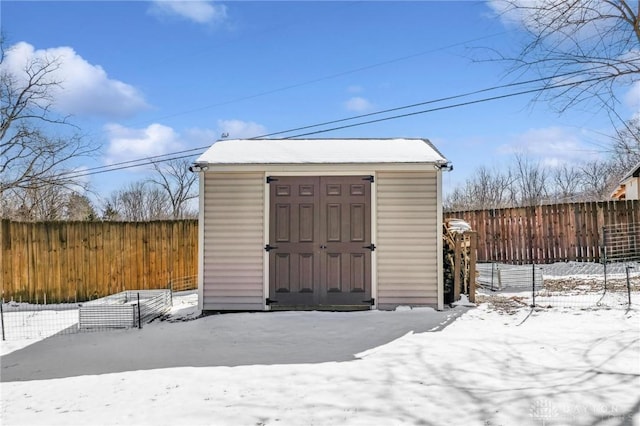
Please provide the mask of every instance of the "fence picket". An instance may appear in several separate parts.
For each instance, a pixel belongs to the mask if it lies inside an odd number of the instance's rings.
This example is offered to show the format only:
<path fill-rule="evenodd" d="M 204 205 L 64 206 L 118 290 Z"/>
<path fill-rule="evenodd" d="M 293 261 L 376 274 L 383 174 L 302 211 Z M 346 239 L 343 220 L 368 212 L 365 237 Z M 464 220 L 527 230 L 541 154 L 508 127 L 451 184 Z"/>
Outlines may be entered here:
<path fill-rule="evenodd" d="M 0 288 L 4 293 L 4 299 L 28 302 L 43 301 L 45 292 L 48 303 L 84 301 L 126 290 L 158 289 L 165 288 L 171 278 L 197 275 L 197 220 L 151 222 L 141 224 L 121 222 L 48 222 L 32 223 L 3 220 L 0 236 L 0 261 L 2 268 L 0 275 Z"/>
<path fill-rule="evenodd" d="M 36 294 L 41 301 L 45 292 L 49 303 L 82 301 L 124 290 L 165 288 L 170 279 L 197 275 L 198 225 L 196 220 L 166 221 L 143 223 L 109 222 L 100 223 L 80 222 L 27 223 L 3 220 L 0 232 L 0 267 L 0 288 L 4 293 L 5 300 L 35 301 Z M 478 232 L 478 262 L 498 261 L 508 263 L 550 263 L 560 261 L 600 261 L 599 247 L 602 242 L 602 226 L 627 225 L 640 222 L 640 200 L 629 200 L 592 203 L 571 203 L 535 208 L 512 208 L 455 212 L 445 212 L 445 218 L 463 218 Z"/>
<path fill-rule="evenodd" d="M 468 222 L 478 233 L 478 262 L 496 261 L 515 264 L 530 263 L 549 263 L 563 261 L 599 262 L 603 226 L 631 224 L 640 222 L 640 200 L 626 200 L 620 201 L 572 203 L 542 206 L 451 212 L 445 212 L 445 218 L 461 218 Z"/>

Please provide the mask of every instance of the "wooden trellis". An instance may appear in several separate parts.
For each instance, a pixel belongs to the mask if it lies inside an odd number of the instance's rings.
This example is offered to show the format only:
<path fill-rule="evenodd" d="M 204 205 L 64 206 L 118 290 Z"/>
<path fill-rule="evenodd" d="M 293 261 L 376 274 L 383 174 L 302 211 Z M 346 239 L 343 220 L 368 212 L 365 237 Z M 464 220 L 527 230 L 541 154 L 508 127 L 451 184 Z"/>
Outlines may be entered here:
<path fill-rule="evenodd" d="M 449 226 L 450 221 L 448 219 L 444 224 L 443 235 L 444 243 L 449 249 L 450 255 L 445 258 L 445 260 L 453 270 L 453 287 L 454 301 L 460 300 L 460 294 L 467 294 L 470 302 L 475 303 L 475 289 L 476 285 L 475 281 L 476 275 L 477 249 L 478 234 L 474 231 L 468 230 L 461 232 Z"/>

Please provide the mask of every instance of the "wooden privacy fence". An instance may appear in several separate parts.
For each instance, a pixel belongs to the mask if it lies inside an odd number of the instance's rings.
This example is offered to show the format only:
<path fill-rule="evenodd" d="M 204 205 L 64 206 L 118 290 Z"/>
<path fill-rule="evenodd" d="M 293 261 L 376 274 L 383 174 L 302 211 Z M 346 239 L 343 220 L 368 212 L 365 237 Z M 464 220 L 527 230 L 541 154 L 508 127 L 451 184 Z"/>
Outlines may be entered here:
<path fill-rule="evenodd" d="M 166 288 L 171 279 L 197 275 L 197 257 L 198 225 L 196 220 L 136 222 L 14 222 L 3 220 L 0 227 L 0 289 L 5 300 L 36 302 L 66 302 L 85 301 L 128 290 Z"/>
<path fill-rule="evenodd" d="M 492 261 L 517 264 L 540 263 L 550 263 L 560 261 L 577 261 L 598 262 L 602 259 L 600 249 L 603 239 L 602 231 L 604 226 L 631 225 L 640 222 L 640 201 L 636 200 L 573 203 L 514 208 L 452 212 L 445 212 L 445 218 L 459 218 L 468 222 L 473 230 L 477 231 L 479 239 L 477 249 L 479 262 L 488 262 Z"/>

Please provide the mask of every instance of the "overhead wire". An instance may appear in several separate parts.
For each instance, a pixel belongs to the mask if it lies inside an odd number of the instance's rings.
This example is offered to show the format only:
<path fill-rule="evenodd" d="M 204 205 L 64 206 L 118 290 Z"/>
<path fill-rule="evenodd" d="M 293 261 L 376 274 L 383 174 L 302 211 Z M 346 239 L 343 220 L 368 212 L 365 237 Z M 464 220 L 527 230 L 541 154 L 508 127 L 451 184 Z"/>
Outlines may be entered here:
<path fill-rule="evenodd" d="M 273 136 L 334 124 L 387 113 L 416 107 L 431 104 L 457 99 L 491 91 L 524 85 L 549 80 L 549 78 L 539 78 L 530 80 L 505 84 L 464 93 L 411 104 L 348 117 L 340 119 L 327 121 L 310 125 L 303 126 L 256 136 L 250 139 L 267 138 Z M 85 169 L 81 172 L 95 171 L 114 167 L 114 170 L 120 170 L 120 165 L 136 163 L 143 161 L 147 162 L 154 159 L 160 159 L 178 154 L 200 151 L 209 147 L 211 145 L 207 145 L 181 151 L 177 151 L 159 155 L 131 160 Z M 567 77 L 579 73 L 579 71 L 564 73 L 553 78 Z M 62 172 L 61 175 L 75 173 L 72 171 L 67 172 Z"/>
<path fill-rule="evenodd" d="M 291 132 L 343 122 L 361 118 L 412 108 L 425 105 L 457 99 L 491 91 L 530 84 L 549 80 L 553 78 L 561 78 L 582 73 L 585 71 L 581 70 L 560 74 L 556 76 L 539 78 L 520 82 L 515 82 L 465 93 L 407 105 L 378 111 L 325 122 L 271 133 L 260 136 L 256 138 L 263 138 Z M 592 68 L 592 70 L 602 67 L 602 66 Z"/>
<path fill-rule="evenodd" d="M 328 80 L 398 62 L 414 58 L 435 52 L 502 35 L 509 31 L 496 33 L 435 48 L 426 50 L 360 67 L 302 82 L 246 96 L 183 111 L 154 118 L 154 121 L 161 120 L 229 104 L 272 94 Z M 170 161 L 161 158 L 183 153 L 200 151 L 209 147 L 209 145 L 186 150 L 114 163 L 102 166 L 98 166 L 82 170 L 82 176 L 87 176 L 87 172 L 103 173 L 105 169 L 121 170 L 123 164 L 132 164 L 131 168 L 147 165 L 147 161 L 153 159 L 160 161 Z M 426 103 L 410 105 L 359 115 L 337 120 L 261 135 L 255 138 L 264 138 L 280 134 L 337 123 L 413 107 L 421 105 Z M 438 99 L 426 102 L 433 103 L 464 96 L 468 96 L 489 90 L 493 90 L 504 86 L 496 87 L 451 97 Z M 65 176 L 80 173 L 78 170 L 60 171 L 59 176 Z M 133 164 L 144 161 L 146 164 Z M 523 82 L 518 84 L 525 84 L 529 82 Z"/>
<path fill-rule="evenodd" d="M 201 151 L 205 148 L 203 146 L 194 148 L 178 151 L 148 157 L 144 157 L 132 160 L 123 161 L 101 166 L 98 166 L 90 168 L 82 169 L 81 173 L 92 171 L 96 171 L 96 174 L 111 170 L 102 170 L 105 169 L 113 168 L 113 170 L 120 170 L 127 167 L 118 167 L 122 165 L 141 162 L 145 160 L 145 164 L 128 166 L 132 168 L 153 163 L 155 159 L 159 160 L 157 162 L 167 161 L 162 157 L 172 156 L 189 152 L 195 153 Z M 69 174 L 80 173 L 77 171 L 66 171 L 58 174 L 58 176 L 64 176 Z M 194 153 L 186 156 L 187 157 L 194 155 Z M 84 177 L 87 174 L 83 174 Z"/>
<path fill-rule="evenodd" d="M 501 95 L 470 101 L 424 110 L 398 115 L 376 119 L 358 123 L 335 127 L 318 131 L 299 134 L 285 138 L 286 139 L 306 136 L 354 127 L 401 118 L 443 110 L 480 103 L 532 93 L 564 87 L 577 84 L 574 82 L 559 84 L 543 88 L 539 88 Z M 599 77 L 597 78 L 589 79 L 580 81 L 580 83 L 592 82 L 605 79 L 607 77 Z"/>
<path fill-rule="evenodd" d="M 454 108 L 492 101 L 532 93 L 602 80 L 607 77 L 597 77 L 595 78 L 550 85 L 540 88 L 536 88 L 484 98 L 407 113 L 360 122 L 283 137 L 285 139 L 289 139 L 302 137 L 392 120 Z M 212 146 L 206 145 L 200 147 L 168 153 L 151 157 L 145 157 L 88 169 L 64 172 L 67 179 L 71 179 L 131 168 L 146 166 L 155 162 L 163 162 L 188 158 Z M 257 139 L 339 123 L 420 106 L 456 99 L 490 91 L 548 80 L 550 78 L 540 78 L 523 82 L 511 83 L 461 94 L 384 110 L 311 125 L 298 127 L 282 131 L 270 133 L 248 139 Z M 578 73 L 572 72 L 553 77 L 557 78 Z M 186 155 L 179 154 L 191 153 Z"/>

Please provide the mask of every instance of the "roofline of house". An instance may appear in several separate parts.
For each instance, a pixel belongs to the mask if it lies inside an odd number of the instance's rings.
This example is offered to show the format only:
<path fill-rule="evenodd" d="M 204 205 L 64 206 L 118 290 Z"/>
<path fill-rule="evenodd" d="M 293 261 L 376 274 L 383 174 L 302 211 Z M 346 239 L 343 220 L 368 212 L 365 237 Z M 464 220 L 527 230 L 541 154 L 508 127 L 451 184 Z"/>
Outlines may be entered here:
<path fill-rule="evenodd" d="M 631 168 L 629 172 L 621 179 L 619 183 L 621 184 L 628 179 L 632 177 L 639 177 L 640 175 L 640 162 L 638 162 L 635 166 Z"/>

